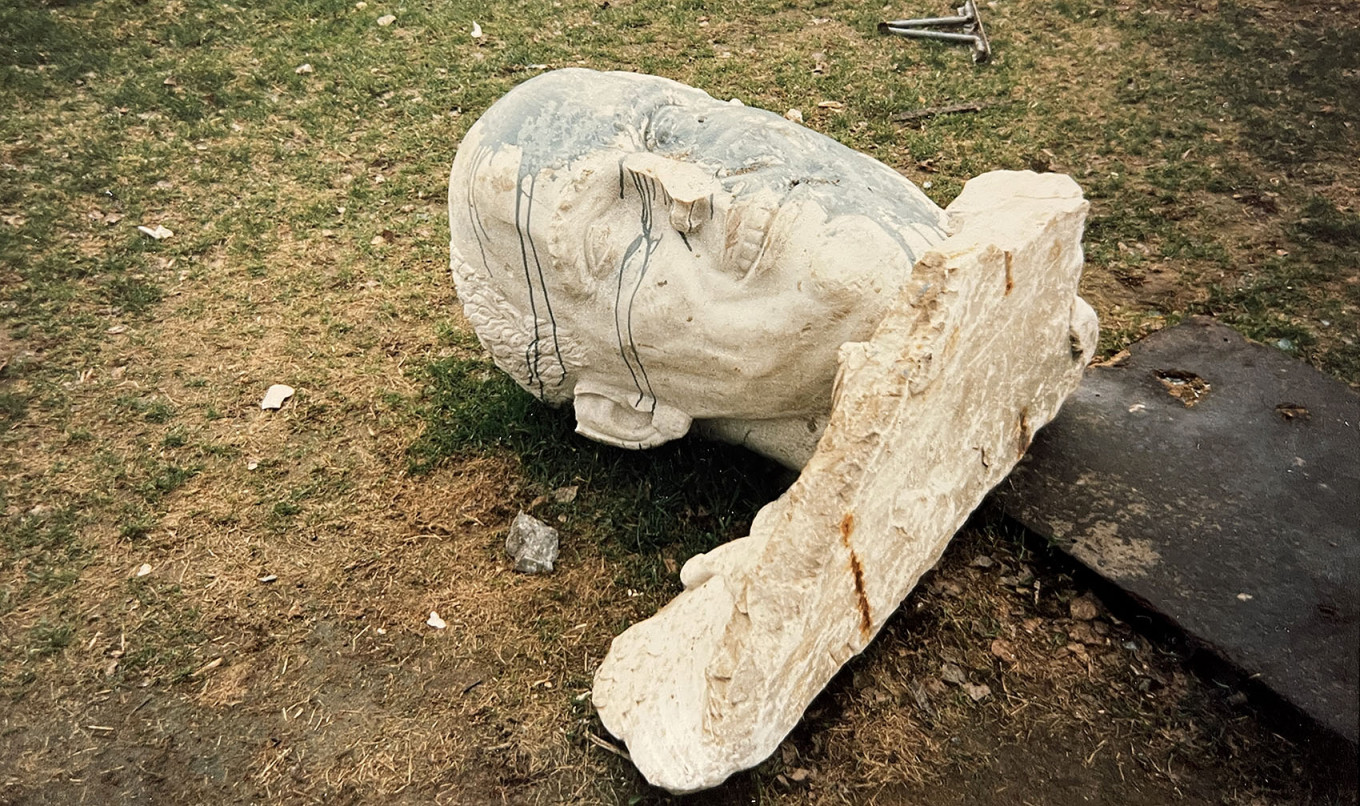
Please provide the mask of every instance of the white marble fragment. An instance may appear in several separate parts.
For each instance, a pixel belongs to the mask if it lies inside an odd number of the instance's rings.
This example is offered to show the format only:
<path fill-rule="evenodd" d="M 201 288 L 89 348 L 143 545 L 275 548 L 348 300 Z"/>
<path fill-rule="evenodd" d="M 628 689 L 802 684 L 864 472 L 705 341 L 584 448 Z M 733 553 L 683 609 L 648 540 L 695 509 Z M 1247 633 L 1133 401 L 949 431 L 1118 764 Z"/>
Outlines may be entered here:
<path fill-rule="evenodd" d="M 607 730 L 626 742 L 633 761 L 650 782 L 678 794 L 711 787 L 768 757 L 839 668 L 868 644 L 974 508 L 1024 454 L 1036 429 L 1049 422 L 1078 381 L 1096 346 L 1097 318 L 1076 292 L 1082 265 L 1081 237 L 1087 205 L 1069 177 L 997 171 L 974 179 L 948 209 L 950 237 L 922 256 L 870 339 L 841 346 L 831 419 L 797 483 L 756 517 L 751 535 L 690 559 L 681 570 L 685 591 L 654 616 L 618 635 L 595 677 L 592 699 Z"/>
<path fill-rule="evenodd" d="M 507 536 L 505 547 L 507 552 L 515 561 L 514 569 L 519 572 L 529 574 L 552 573 L 559 550 L 559 539 L 557 530 L 537 519 L 521 511 L 514 520 Z"/>

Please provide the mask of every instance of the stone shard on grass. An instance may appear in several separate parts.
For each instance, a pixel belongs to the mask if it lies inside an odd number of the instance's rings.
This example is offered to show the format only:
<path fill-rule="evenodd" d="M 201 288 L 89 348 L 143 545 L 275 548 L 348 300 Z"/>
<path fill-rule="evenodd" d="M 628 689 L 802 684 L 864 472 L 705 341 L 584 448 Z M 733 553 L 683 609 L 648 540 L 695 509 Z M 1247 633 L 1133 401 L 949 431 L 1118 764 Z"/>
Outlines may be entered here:
<path fill-rule="evenodd" d="M 948 209 L 951 235 L 922 258 L 870 340 L 841 347 L 831 421 L 796 484 L 755 518 L 751 535 L 690 559 L 681 572 L 686 590 L 657 614 L 617 636 L 595 678 L 592 698 L 606 728 L 627 743 L 631 758 L 650 782 L 678 794 L 705 789 L 769 756 L 844 662 L 865 648 L 975 507 L 1024 454 L 1036 429 L 1052 419 L 1095 350 L 1096 315 L 1076 294 L 1082 263 L 1081 238 L 1087 204 L 1069 177 L 996 171 L 972 180 Z"/>
<path fill-rule="evenodd" d="M 521 511 L 514 520 L 506 540 L 506 551 L 515 561 L 514 569 L 519 572 L 529 574 L 552 573 L 559 550 L 559 539 L 557 530 L 537 519 Z"/>

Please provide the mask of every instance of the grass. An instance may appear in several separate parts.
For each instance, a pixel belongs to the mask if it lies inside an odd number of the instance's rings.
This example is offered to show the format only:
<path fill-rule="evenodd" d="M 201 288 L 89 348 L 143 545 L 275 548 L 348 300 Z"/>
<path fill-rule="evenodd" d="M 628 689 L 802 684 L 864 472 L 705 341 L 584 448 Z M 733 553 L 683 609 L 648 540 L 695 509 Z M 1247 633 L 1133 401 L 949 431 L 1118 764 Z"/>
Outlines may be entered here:
<path fill-rule="evenodd" d="M 792 475 L 778 464 L 729 446 L 688 438 L 645 453 L 620 451 L 577 437 L 570 410 L 548 410 L 485 359 L 451 358 L 430 364 L 424 416 L 430 425 L 411 451 L 413 469 L 418 472 L 450 457 L 495 454 L 511 457 L 534 491 L 545 496 L 567 487 L 579 487 L 579 496 L 571 504 L 546 506 L 541 514 L 566 516 L 573 529 L 599 540 L 608 555 L 616 555 L 615 547 L 634 554 L 668 552 L 688 557 L 742 535 L 760 507 L 777 497 L 792 481 Z"/>
<path fill-rule="evenodd" d="M 799 108 L 808 125 L 892 165 L 946 204 L 972 175 L 999 168 L 1069 172 L 1090 198 L 1084 292 L 1101 314 L 1103 355 L 1191 314 L 1207 314 L 1360 385 L 1360 212 L 1354 156 L 1360 113 L 1360 26 L 1338 11 L 1236 0 L 1195 4 L 1017 0 L 984 8 L 997 58 L 975 69 L 962 49 L 875 35 L 880 16 L 945 10 L 818 0 L 490 0 L 453 4 L 339 0 L 257 3 L 15 0 L 0 12 L 0 488 L 0 687 L 13 704 L 0 737 L 1 800 L 403 799 L 450 802 L 663 802 L 624 764 L 588 741 L 602 732 L 582 694 L 611 637 L 673 596 L 683 560 L 744 532 L 754 512 L 789 482 L 778 468 L 741 452 L 688 439 L 643 455 L 607 449 L 573 435 L 570 412 L 546 410 L 491 367 L 461 318 L 448 280 L 443 182 L 460 137 L 490 102 L 547 66 L 651 71 L 776 112 Z M 773 759 L 714 795 L 729 802 L 920 801 L 926 794 L 997 783 L 1000 768 L 1102 783 L 1128 800 L 1346 801 L 1309 778 L 1307 757 L 1191 675 L 1169 650 L 1104 614 L 1101 641 L 1087 644 L 1065 608 L 1085 583 L 1017 536 L 984 521 L 970 528 L 875 644 L 836 680 Z M 502 550 L 505 525 L 522 508 L 560 527 L 564 540 L 558 573 L 544 580 L 509 574 Z M 957 663 L 995 696 L 977 704 L 938 678 L 941 663 Z M 984 110 L 898 125 L 895 113 L 962 102 L 986 102 Z M 299 390 L 280 412 L 259 410 L 263 390 L 280 381 Z M 1004 663 L 989 648 L 1001 637 L 1020 663 Z M 161 225 L 175 234 L 157 241 L 136 229 Z M 436 632 L 424 624 L 433 609 L 451 626 Z M 969 565 L 981 553 L 1000 564 L 992 571 Z M 1009 585 L 1025 569 L 1041 584 Z"/>

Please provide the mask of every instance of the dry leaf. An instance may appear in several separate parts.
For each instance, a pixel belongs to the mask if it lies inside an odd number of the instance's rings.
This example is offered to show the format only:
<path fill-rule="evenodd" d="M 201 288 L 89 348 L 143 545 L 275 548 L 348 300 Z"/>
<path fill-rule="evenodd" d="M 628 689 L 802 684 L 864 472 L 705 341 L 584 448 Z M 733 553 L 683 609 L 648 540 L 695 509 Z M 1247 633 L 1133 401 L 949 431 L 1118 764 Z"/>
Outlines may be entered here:
<path fill-rule="evenodd" d="M 482 29 L 478 23 L 474 21 L 471 31 L 471 37 L 475 39 L 479 39 L 483 37 L 483 33 Z"/>
<path fill-rule="evenodd" d="M 268 574 L 258 578 L 258 582 L 265 584 L 269 584 L 277 581 L 278 577 L 273 574 Z"/>
<path fill-rule="evenodd" d="M 143 577 L 152 573 L 152 566 L 148 564 L 144 563 L 136 570 L 135 575 L 137 577 Z"/>
<path fill-rule="evenodd" d="M 392 24 L 396 18 L 394 15 L 389 14 L 378 18 L 376 22 L 380 26 L 386 27 Z"/>
<path fill-rule="evenodd" d="M 978 702 L 990 695 L 990 688 L 984 684 L 975 685 L 967 683 L 962 684 L 963 689 L 973 701 Z"/>
<path fill-rule="evenodd" d="M 789 120 L 797 123 L 801 123 L 805 120 L 800 109 L 788 109 L 784 114 L 784 117 Z"/>
<path fill-rule="evenodd" d="M 314 73 L 314 68 L 309 62 L 295 68 L 295 73 L 301 75 Z"/>
<path fill-rule="evenodd" d="M 837 110 L 844 110 L 844 104 L 838 101 L 822 101 L 818 103 L 818 108 Z"/>
<path fill-rule="evenodd" d="M 1070 616 L 1074 619 L 1082 621 L 1089 621 L 1096 618 L 1099 614 L 1099 608 L 1093 597 L 1089 593 L 1079 597 L 1075 598 L 1069 602 L 1069 610 Z"/>

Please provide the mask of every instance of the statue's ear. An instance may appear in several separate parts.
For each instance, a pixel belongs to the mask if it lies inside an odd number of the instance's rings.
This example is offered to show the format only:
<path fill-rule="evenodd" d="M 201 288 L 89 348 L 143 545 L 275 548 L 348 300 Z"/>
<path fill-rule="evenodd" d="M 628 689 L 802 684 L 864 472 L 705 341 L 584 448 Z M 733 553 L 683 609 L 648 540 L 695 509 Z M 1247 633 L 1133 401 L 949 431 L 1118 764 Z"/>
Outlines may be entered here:
<path fill-rule="evenodd" d="M 654 447 L 685 435 L 689 429 L 692 419 L 682 411 L 658 401 L 652 406 L 650 397 L 645 400 L 646 404 L 642 409 L 629 404 L 624 393 L 602 386 L 584 382 L 578 384 L 574 394 L 574 409 L 577 422 L 576 432 L 596 441 L 628 449 L 640 449 Z"/>
<path fill-rule="evenodd" d="M 649 152 L 634 152 L 626 155 L 622 162 L 622 167 L 633 176 L 653 180 L 660 184 L 671 201 L 670 223 L 676 230 L 687 233 L 695 230 L 712 216 L 713 196 L 721 190 L 721 185 L 711 173 L 694 164 L 671 159 Z"/>

